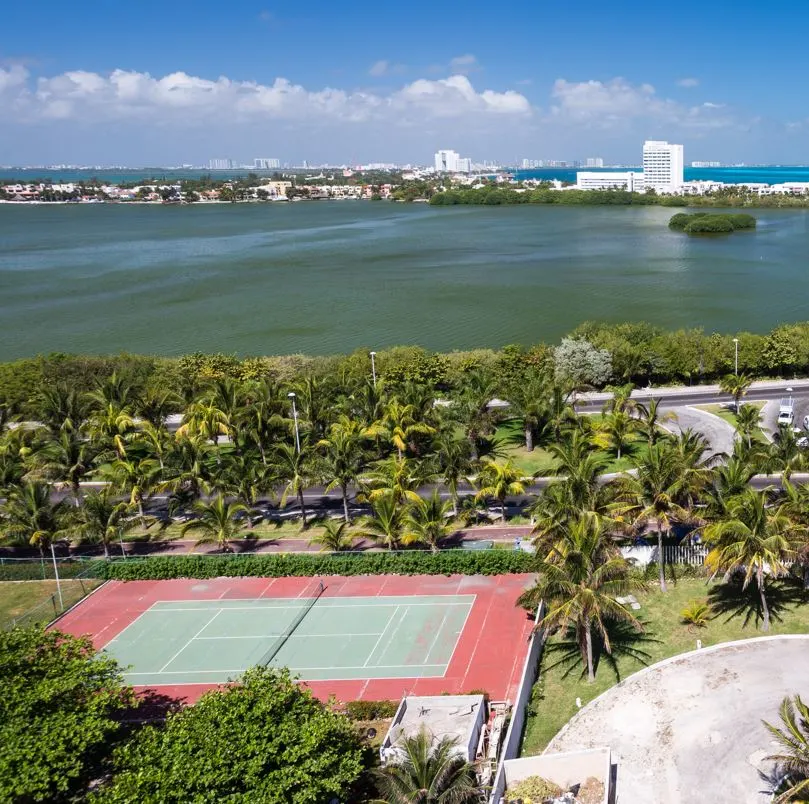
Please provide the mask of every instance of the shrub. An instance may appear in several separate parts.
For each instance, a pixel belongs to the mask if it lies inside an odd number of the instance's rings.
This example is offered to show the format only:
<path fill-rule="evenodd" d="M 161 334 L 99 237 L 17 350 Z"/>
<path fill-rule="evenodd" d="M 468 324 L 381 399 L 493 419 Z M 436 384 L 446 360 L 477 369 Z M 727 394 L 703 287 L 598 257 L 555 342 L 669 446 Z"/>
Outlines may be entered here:
<path fill-rule="evenodd" d="M 731 222 L 735 230 L 736 229 L 751 229 L 756 227 L 757 223 L 756 219 L 751 215 L 743 213 L 737 213 L 733 214 L 729 214 L 726 216 Z"/>
<path fill-rule="evenodd" d="M 712 610 L 707 601 L 701 600 L 692 600 L 680 613 L 681 619 L 683 623 L 689 625 L 689 630 L 706 627 L 712 615 Z"/>
<path fill-rule="evenodd" d="M 559 796 L 563 793 L 563 789 L 558 785 L 549 780 L 539 776 L 531 776 L 519 782 L 515 785 L 507 790 L 506 795 L 507 802 L 515 801 L 519 799 L 525 800 L 529 800 L 538 804 L 545 801 Z"/>
<path fill-rule="evenodd" d="M 398 701 L 387 700 L 373 701 L 358 700 L 358 701 L 348 701 L 345 706 L 345 713 L 351 720 L 366 721 L 378 720 L 394 717 L 399 705 Z"/>
<path fill-rule="evenodd" d="M 687 224 L 683 230 L 687 234 L 709 234 L 728 233 L 734 231 L 734 225 L 724 216 L 704 216 L 693 220 Z"/>
<path fill-rule="evenodd" d="M 679 231 L 684 230 L 687 225 L 691 222 L 692 216 L 687 213 L 676 213 L 669 221 L 669 228 Z"/>
<path fill-rule="evenodd" d="M 537 559 L 528 553 L 501 550 L 481 551 L 452 550 L 436 553 L 422 551 L 327 554 L 285 554 L 204 556 L 200 555 L 159 556 L 135 560 L 131 559 L 110 562 L 101 568 L 104 578 L 123 580 L 152 580 L 177 578 L 254 577 L 303 577 L 337 575 L 341 576 L 394 574 L 399 575 L 453 575 L 492 575 L 533 572 Z"/>

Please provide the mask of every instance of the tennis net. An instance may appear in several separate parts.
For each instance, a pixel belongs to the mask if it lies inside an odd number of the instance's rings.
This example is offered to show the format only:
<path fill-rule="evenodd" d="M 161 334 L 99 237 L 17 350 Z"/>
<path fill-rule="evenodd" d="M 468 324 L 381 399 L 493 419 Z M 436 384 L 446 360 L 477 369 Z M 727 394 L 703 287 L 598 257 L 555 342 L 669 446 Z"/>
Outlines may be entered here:
<path fill-rule="evenodd" d="M 325 590 L 324 584 L 320 582 L 314 594 L 283 633 L 277 637 L 275 641 L 259 662 L 260 666 L 267 667 L 283 647 L 291 636 L 300 625 Z"/>

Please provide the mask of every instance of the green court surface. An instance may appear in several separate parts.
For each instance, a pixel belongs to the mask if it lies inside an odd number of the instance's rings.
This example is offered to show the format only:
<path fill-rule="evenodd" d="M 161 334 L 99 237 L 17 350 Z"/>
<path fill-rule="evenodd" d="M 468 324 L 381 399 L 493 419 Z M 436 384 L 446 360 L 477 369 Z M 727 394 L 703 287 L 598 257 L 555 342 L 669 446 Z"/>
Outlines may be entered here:
<path fill-rule="evenodd" d="M 246 668 L 269 661 L 269 666 L 287 667 L 303 680 L 347 680 L 384 678 L 443 677 L 476 596 L 472 595 L 319 598 L 310 609 L 311 598 L 279 598 L 227 600 L 160 601 L 151 606 L 104 648 L 126 669 L 126 679 L 129 684 L 149 686 L 223 682 L 237 678 Z"/>

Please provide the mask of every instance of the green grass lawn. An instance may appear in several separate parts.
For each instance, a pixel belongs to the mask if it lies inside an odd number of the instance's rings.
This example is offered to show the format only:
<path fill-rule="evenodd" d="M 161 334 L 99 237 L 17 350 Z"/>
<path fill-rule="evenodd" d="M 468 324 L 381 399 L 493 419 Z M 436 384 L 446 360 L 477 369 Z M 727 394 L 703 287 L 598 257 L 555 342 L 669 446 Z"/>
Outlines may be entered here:
<path fill-rule="evenodd" d="M 9 621 L 42 604 L 28 624 L 41 621 L 48 622 L 54 619 L 58 610 L 58 604 L 54 605 L 48 602 L 57 592 L 56 582 L 51 580 L 40 580 L 36 581 L 0 581 L 0 626 Z M 62 581 L 62 596 L 66 608 L 81 600 L 85 593 L 102 582 L 88 580 L 78 581 L 66 579 Z"/>
<path fill-rule="evenodd" d="M 315 523 L 303 531 L 299 519 L 280 522 L 258 522 L 252 530 L 245 525 L 244 529 L 239 533 L 238 538 L 247 539 L 279 540 L 288 539 L 302 539 L 309 540 L 322 533 L 323 527 Z M 124 541 L 133 541 L 144 540 L 159 541 L 181 539 L 196 540 L 199 534 L 193 530 L 184 535 L 182 534 L 183 523 L 173 522 L 163 528 L 156 524 L 148 528 L 136 528 L 127 534 Z M 312 515 L 308 513 L 307 520 Z"/>
<path fill-rule="evenodd" d="M 645 632 L 641 635 L 621 630 L 613 639 L 613 656 L 603 658 L 597 669 L 596 680 L 589 684 L 576 646 L 558 636 L 551 637 L 546 646 L 542 659 L 540 679 L 534 687 L 522 748 L 522 756 L 540 753 L 560 729 L 577 712 L 576 697 L 585 704 L 630 674 L 662 659 L 696 648 L 697 638 L 705 646 L 762 635 L 756 617 L 755 601 L 756 591 L 750 586 L 749 595 L 740 596 L 737 586 L 708 583 L 703 579 L 681 579 L 664 594 L 651 585 L 644 594 L 635 594 L 642 608 L 634 614 L 644 623 Z M 798 585 L 784 584 L 772 587 L 774 614 L 769 634 L 809 633 L 809 598 Z M 707 627 L 691 630 L 680 622 L 680 612 L 691 600 L 704 600 L 710 597 L 716 612 Z"/>
<path fill-rule="evenodd" d="M 495 436 L 505 457 L 513 462 L 515 466 L 527 475 L 549 476 L 555 474 L 556 461 L 548 451 L 539 447 L 530 452 L 525 449 L 524 435 L 520 420 L 513 419 L 503 422 L 498 426 Z M 601 451 L 607 460 L 604 472 L 609 473 L 624 471 L 635 467 L 637 458 L 647 449 L 647 442 L 639 436 L 619 461 L 614 455 Z M 593 419 L 600 418 L 593 415 Z"/>
<path fill-rule="evenodd" d="M 737 420 L 735 412 L 732 408 L 729 408 L 722 404 L 707 404 L 694 406 L 698 409 L 715 415 L 729 423 L 735 430 L 737 426 Z M 763 443 L 768 441 L 760 428 L 753 433 L 753 440 L 758 441 Z M 752 405 L 761 411 L 766 403 L 762 402 L 757 402 L 743 403 Z"/>

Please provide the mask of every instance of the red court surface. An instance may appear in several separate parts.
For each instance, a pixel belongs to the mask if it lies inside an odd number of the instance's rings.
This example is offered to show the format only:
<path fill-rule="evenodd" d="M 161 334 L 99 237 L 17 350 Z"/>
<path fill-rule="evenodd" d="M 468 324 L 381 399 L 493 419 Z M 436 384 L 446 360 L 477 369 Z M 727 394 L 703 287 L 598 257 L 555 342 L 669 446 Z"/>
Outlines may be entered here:
<path fill-rule="evenodd" d="M 421 678 L 381 678 L 306 682 L 316 695 L 325 701 L 332 694 L 339 700 L 397 700 L 405 695 L 460 694 L 483 689 L 495 700 L 514 700 L 534 623 L 514 601 L 531 582 L 533 576 L 521 575 L 474 576 L 381 576 L 328 577 L 322 579 L 326 586 L 323 596 L 332 598 L 461 595 L 474 595 L 474 601 L 443 677 Z M 321 579 L 288 577 L 284 578 L 221 578 L 201 580 L 185 579 L 154 581 L 109 581 L 58 620 L 53 626 L 74 635 L 90 635 L 97 649 L 102 649 L 152 606 L 161 601 L 198 601 L 279 598 L 307 598 Z M 194 683 L 140 687 L 192 703 L 204 692 L 219 685 Z"/>

